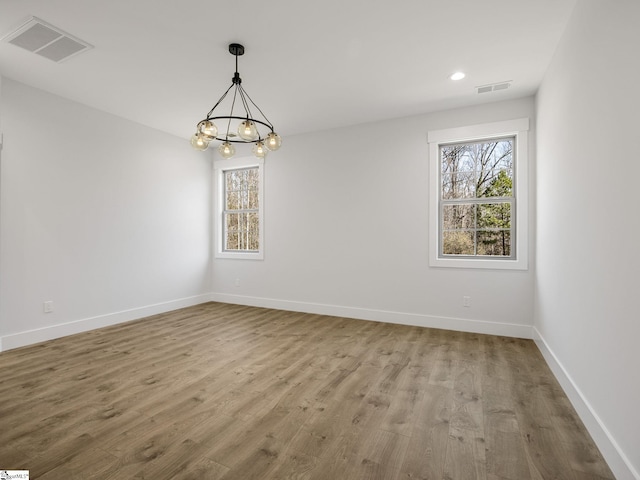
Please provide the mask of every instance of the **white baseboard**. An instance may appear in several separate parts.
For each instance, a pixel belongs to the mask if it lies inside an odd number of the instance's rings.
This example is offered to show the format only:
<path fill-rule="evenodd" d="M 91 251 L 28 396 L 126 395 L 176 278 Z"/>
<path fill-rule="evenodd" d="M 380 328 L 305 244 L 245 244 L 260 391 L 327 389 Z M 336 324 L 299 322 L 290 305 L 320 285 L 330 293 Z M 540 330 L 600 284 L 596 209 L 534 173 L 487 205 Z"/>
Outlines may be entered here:
<path fill-rule="evenodd" d="M 0 337 L 0 351 L 8 350 L 45 341 L 91 330 L 129 321 L 190 306 L 196 305 L 211 301 L 209 294 L 204 294 L 128 310 L 87 318 L 66 323 L 7 335 Z"/>
<path fill-rule="evenodd" d="M 597 414 L 557 357 L 537 329 L 533 327 L 533 338 L 540 351 L 590 434 L 604 457 L 617 480 L 640 480 L 640 473 L 636 470 Z"/>
<path fill-rule="evenodd" d="M 485 334 L 497 335 L 521 338 L 532 338 L 531 326 L 436 316 L 322 304 L 217 293 L 210 293 L 128 310 L 78 320 L 62 324 L 53 325 L 48 327 L 10 334 L 0 337 L 0 352 L 49 340 L 108 326 L 211 301 L 278 309 L 391 323 Z"/>
<path fill-rule="evenodd" d="M 509 324 L 494 322 L 427 315 L 352 307 L 340 306 L 257 297 L 220 293 L 212 293 L 210 297 L 211 301 L 300 312 L 334 316 L 407 325 L 503 336 L 532 339 L 531 325 Z"/>

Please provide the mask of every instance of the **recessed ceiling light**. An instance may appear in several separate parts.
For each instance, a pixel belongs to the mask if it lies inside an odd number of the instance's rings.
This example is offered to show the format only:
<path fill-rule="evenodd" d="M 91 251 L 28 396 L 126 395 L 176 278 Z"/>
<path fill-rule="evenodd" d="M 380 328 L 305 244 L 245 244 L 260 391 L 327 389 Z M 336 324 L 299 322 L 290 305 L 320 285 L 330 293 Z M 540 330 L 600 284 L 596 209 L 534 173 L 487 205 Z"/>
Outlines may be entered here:
<path fill-rule="evenodd" d="M 461 72 L 456 72 L 449 76 L 449 78 L 452 80 L 457 81 L 462 79 L 466 77 L 465 73 Z"/>

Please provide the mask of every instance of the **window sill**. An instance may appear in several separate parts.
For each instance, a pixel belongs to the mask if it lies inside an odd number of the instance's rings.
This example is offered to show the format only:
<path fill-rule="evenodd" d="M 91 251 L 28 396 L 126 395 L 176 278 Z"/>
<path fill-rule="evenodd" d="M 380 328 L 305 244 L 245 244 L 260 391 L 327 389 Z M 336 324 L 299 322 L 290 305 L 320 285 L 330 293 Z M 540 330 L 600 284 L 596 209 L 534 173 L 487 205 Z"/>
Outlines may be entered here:
<path fill-rule="evenodd" d="M 528 266 L 526 260 L 502 259 L 472 258 L 431 258 L 429 263 L 431 267 L 459 268 L 476 269 L 512 270 L 527 270 Z"/>
<path fill-rule="evenodd" d="M 248 260 L 263 260 L 265 255 L 261 252 L 218 252 L 215 254 L 215 258 L 227 259 Z"/>

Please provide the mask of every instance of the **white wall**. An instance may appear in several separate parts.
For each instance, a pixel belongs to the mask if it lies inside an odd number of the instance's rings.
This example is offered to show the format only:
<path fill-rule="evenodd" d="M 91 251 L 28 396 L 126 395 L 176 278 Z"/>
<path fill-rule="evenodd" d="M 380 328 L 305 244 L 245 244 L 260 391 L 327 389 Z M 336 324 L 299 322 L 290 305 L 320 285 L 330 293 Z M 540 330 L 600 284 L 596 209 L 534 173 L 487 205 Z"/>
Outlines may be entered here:
<path fill-rule="evenodd" d="M 1 95 L 2 130 L 4 137 L 0 180 L 0 339 L 5 349 L 203 301 L 203 296 L 210 291 L 210 188 L 211 167 L 209 157 L 192 150 L 186 141 L 3 78 Z M 43 301 L 54 301 L 54 312 L 43 314 Z"/>
<path fill-rule="evenodd" d="M 214 298 L 226 301 L 387 321 L 530 337 L 532 323 L 533 271 L 462 270 L 430 268 L 428 264 L 428 131 L 525 117 L 534 118 L 533 97 L 515 101 L 504 102 L 285 138 L 281 149 L 269 155 L 265 162 L 265 256 L 263 261 L 215 259 L 213 271 Z M 462 307 L 462 295 L 472 296 L 472 308 Z M 534 145 L 532 129 L 529 144 Z"/>
<path fill-rule="evenodd" d="M 637 85 L 640 72 L 640 3 L 636 0 L 581 0 L 576 8 L 537 97 L 537 188 L 537 255 L 535 293 L 535 326 L 541 336 L 540 345 L 619 480 L 640 478 L 640 348 L 640 325 L 637 302 L 638 294 L 640 216 L 637 211 L 640 164 L 637 141 L 640 124 L 640 90 Z"/>

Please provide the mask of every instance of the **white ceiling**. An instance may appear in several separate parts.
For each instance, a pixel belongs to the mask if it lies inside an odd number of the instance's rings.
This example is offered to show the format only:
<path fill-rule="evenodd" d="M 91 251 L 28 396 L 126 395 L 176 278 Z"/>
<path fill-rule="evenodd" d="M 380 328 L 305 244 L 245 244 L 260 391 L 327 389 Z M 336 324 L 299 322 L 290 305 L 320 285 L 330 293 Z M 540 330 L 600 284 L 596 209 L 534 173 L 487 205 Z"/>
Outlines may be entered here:
<path fill-rule="evenodd" d="M 59 64 L 5 42 L 0 42 L 0 75 L 188 139 L 196 125 L 230 84 L 235 65 L 227 46 L 232 42 L 242 43 L 247 51 L 238 61 L 244 87 L 282 136 L 326 129 L 530 95 L 536 92 L 567 22 L 576 0 L 329 0 L 310 2 L 302 0 L 248 0 L 235 2 L 190 0 L 0 0 L 0 38 L 34 15 L 96 47 Z M 512 80 L 509 90 L 477 95 L 475 86 Z M 458 69 L 468 73 L 463 81 L 453 82 L 447 77 Z"/>

